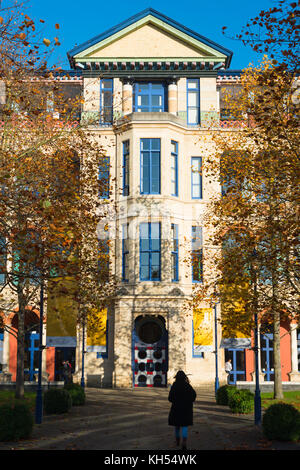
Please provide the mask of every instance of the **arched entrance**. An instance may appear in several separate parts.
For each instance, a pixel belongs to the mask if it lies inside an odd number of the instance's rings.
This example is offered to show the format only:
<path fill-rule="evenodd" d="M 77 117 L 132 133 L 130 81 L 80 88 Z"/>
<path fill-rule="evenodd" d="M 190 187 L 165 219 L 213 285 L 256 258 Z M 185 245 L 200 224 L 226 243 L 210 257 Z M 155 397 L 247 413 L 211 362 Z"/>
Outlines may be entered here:
<path fill-rule="evenodd" d="M 167 383 L 168 357 L 168 335 L 165 326 L 165 321 L 163 317 L 159 316 L 149 316 L 141 316 L 137 317 L 134 324 L 133 337 L 133 358 L 132 362 L 133 374 L 133 385 L 136 387 L 165 387 Z"/>

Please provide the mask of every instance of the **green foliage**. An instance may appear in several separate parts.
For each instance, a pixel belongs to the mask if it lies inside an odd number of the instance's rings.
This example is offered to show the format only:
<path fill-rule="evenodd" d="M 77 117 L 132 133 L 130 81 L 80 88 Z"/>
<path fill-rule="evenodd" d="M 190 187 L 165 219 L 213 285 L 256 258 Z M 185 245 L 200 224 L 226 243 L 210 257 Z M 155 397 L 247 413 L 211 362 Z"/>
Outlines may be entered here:
<path fill-rule="evenodd" d="M 67 413 L 70 409 L 72 405 L 72 399 L 70 394 L 68 390 L 62 389 L 50 389 L 45 392 L 44 397 L 44 409 L 47 414 L 58 414 Z"/>
<path fill-rule="evenodd" d="M 253 412 L 254 408 L 254 395 L 251 391 L 247 390 L 236 389 L 230 393 L 228 400 L 228 404 L 230 408 L 233 413 L 244 414 L 248 414 Z"/>
<path fill-rule="evenodd" d="M 27 404 L 21 403 L 14 404 L 5 404 L 0 407 L 0 441 L 16 441 L 23 438 L 29 438 L 32 432 L 33 428 L 33 416 Z"/>
<path fill-rule="evenodd" d="M 219 405 L 223 405 L 227 406 L 228 404 L 229 396 L 231 392 L 235 390 L 235 387 L 231 385 L 225 385 L 220 387 L 219 387 L 216 394 L 216 403 Z"/>
<path fill-rule="evenodd" d="M 270 406 L 266 411 L 263 416 L 262 426 L 264 435 L 269 439 L 279 440 L 284 441 L 296 441 L 300 439 L 300 412 L 293 406 L 289 404 L 283 403 L 277 403 Z"/>
<path fill-rule="evenodd" d="M 72 404 L 73 406 L 77 406 L 84 405 L 85 403 L 85 394 L 84 390 L 80 385 L 71 383 L 73 384 L 68 384 L 63 388 L 68 391 L 71 396 L 72 400 Z"/>

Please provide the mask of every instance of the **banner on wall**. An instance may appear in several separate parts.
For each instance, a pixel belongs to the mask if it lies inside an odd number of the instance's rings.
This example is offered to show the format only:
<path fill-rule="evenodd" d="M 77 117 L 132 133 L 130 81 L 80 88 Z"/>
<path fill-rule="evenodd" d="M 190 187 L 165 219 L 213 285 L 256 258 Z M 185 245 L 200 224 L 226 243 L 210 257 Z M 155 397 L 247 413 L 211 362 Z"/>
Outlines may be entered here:
<path fill-rule="evenodd" d="M 245 303 L 242 299 L 236 300 L 232 300 L 227 306 L 222 306 L 222 317 L 228 319 L 226 326 L 222 324 L 222 337 L 220 345 L 221 348 L 230 349 L 247 349 L 251 348 L 251 327 L 248 322 L 247 314 L 245 317 L 245 309 L 244 305 Z M 239 329 L 237 325 L 237 321 L 243 322 L 243 334 Z"/>
<path fill-rule="evenodd" d="M 201 308 L 199 309 L 195 309 L 193 313 L 193 323 L 194 345 L 194 353 L 199 353 L 213 350 L 213 340 L 214 322 L 214 318 L 213 309 L 209 308 Z"/>
<path fill-rule="evenodd" d="M 251 349 L 251 338 L 243 337 L 234 337 L 230 338 L 222 338 L 220 346 L 220 348 L 229 349 Z M 236 335 L 238 336 L 238 332 Z"/>
<path fill-rule="evenodd" d="M 76 342 L 77 306 L 72 294 L 75 288 L 74 281 L 71 279 L 60 279 L 48 284 L 47 315 L 47 330 L 46 346 L 51 347 L 76 347 Z"/>
<path fill-rule="evenodd" d="M 86 350 L 89 352 L 97 352 L 105 354 L 107 351 L 107 310 L 106 308 L 99 311 L 93 309 L 88 316 L 87 325 L 87 343 Z"/>

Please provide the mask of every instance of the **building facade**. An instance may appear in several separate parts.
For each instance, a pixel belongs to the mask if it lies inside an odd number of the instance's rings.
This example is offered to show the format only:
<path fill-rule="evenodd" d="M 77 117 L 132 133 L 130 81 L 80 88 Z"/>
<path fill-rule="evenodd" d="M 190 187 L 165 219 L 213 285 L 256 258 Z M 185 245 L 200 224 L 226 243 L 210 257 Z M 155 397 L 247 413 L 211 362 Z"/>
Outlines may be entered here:
<path fill-rule="evenodd" d="M 111 181 L 109 187 L 99 196 L 108 201 L 111 209 L 106 221 L 109 227 L 109 254 L 111 271 L 118 281 L 118 289 L 114 301 L 103 313 L 102 328 L 95 340 L 75 326 L 66 334 L 45 321 L 43 362 L 44 372 L 50 382 L 60 381 L 62 360 L 68 359 L 72 362 L 74 377 L 79 382 L 83 377 L 87 385 L 115 387 L 165 386 L 172 382 L 177 369 L 184 369 L 194 385 L 211 384 L 218 377 L 221 382 L 226 380 L 224 365 L 228 358 L 232 359 L 231 383 L 253 380 L 254 360 L 251 338 L 223 341 L 219 320 L 221 313 L 220 304 L 214 307 L 204 302 L 195 313 L 189 305 L 194 285 L 202 282 L 206 268 L 201 259 L 209 236 L 202 228 L 204 213 L 211 198 L 222 193 L 217 179 L 210 178 L 201 170 L 204 159 L 214 151 L 210 136 L 212 123 L 219 130 L 231 127 L 222 96 L 228 87 L 238 87 L 240 72 L 229 70 L 232 52 L 156 11 L 147 9 L 68 52 L 71 70 L 59 79 L 84 97 L 81 118 L 92 136 L 106 149 L 107 166 L 98 177 Z M 283 381 L 300 382 L 300 329 L 282 324 Z M 16 346 L 14 338 L 5 331 L 0 336 L 2 374 L 15 381 L 16 361 Z M 272 381 L 272 334 L 261 334 L 260 339 L 260 364 L 262 380 Z M 28 334 L 26 369 L 29 381 L 34 380 L 37 365 L 38 331 Z M 40 312 L 32 312 L 29 323 L 37 320 Z"/>

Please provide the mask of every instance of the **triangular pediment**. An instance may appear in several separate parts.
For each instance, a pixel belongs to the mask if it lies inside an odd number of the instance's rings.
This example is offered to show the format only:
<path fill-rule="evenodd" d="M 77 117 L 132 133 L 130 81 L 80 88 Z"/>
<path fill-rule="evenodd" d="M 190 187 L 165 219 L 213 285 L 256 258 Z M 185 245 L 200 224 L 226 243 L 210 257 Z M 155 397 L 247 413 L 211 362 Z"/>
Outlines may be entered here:
<path fill-rule="evenodd" d="M 215 62 L 221 61 L 225 62 L 231 54 L 231 52 L 198 34 L 193 32 L 176 22 L 153 10 L 148 9 L 87 42 L 75 48 L 68 54 L 73 63 L 80 62 L 85 62 L 131 60 L 142 60 L 146 61 L 157 60 L 209 60 Z"/>

